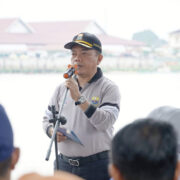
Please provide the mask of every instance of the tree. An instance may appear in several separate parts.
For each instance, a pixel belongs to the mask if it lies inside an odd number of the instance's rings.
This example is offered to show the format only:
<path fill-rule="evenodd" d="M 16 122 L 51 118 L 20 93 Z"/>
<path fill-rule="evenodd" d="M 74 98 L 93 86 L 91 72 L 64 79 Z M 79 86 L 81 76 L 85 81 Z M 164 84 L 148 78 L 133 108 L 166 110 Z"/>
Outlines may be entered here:
<path fill-rule="evenodd" d="M 148 46 L 152 48 L 160 47 L 162 45 L 167 43 L 166 41 L 159 38 L 155 33 L 150 30 L 143 30 L 145 31 L 138 32 L 133 34 L 133 38 L 132 39 L 134 40 L 143 42 Z"/>

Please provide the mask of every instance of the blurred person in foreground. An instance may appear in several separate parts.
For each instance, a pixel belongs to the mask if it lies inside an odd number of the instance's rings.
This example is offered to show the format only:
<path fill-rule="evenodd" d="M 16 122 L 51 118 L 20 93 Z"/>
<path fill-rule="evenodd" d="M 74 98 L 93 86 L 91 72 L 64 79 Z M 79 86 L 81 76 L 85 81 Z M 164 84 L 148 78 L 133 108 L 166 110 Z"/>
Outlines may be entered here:
<path fill-rule="evenodd" d="M 178 156 L 178 151 L 177 136 L 173 126 L 169 123 L 163 121 L 159 121 L 152 118 L 147 118 L 143 119 L 137 120 L 121 129 L 114 137 L 112 141 L 111 154 L 111 163 L 109 166 L 109 170 L 110 174 L 114 180 L 177 180 L 179 175 L 180 163 L 179 165 L 177 154 Z"/>
<path fill-rule="evenodd" d="M 170 123 L 175 129 L 177 133 L 178 145 L 178 160 L 180 163 L 180 108 L 169 106 L 162 106 L 158 107 L 153 110 L 149 113 L 148 117 L 151 118 L 161 121 L 164 121 Z M 180 176 L 178 179 L 180 180 Z"/>
<path fill-rule="evenodd" d="M 75 132 L 81 141 L 83 146 L 68 139 L 59 132 L 57 134 L 58 148 L 60 152 L 59 157 L 60 169 L 75 174 L 88 180 L 109 180 L 108 169 L 108 162 L 109 160 L 108 155 L 110 147 L 110 143 L 113 135 L 113 125 L 117 119 L 120 109 L 120 95 L 118 87 L 116 84 L 104 76 L 102 70 L 98 66 L 103 59 L 101 41 L 93 34 L 87 33 L 80 33 L 75 36 L 71 42 L 67 43 L 64 47 L 71 50 L 71 61 L 72 65 L 77 65 L 76 75 L 67 79 L 66 81 L 57 87 L 51 100 L 49 106 L 55 105 L 56 111 L 60 110 L 65 92 L 67 88 L 69 89 L 67 95 L 62 114 L 67 120 L 66 124 L 61 127 Z M 49 123 L 49 119 L 52 119 L 52 113 L 47 109 L 44 117 L 43 124 L 44 129 L 48 136 L 51 137 L 53 132 L 53 127 L 52 123 Z"/>
<path fill-rule="evenodd" d="M 60 172 L 55 172 L 53 176 L 44 176 L 37 173 L 29 173 L 22 176 L 17 180 L 85 180 L 77 176 L 63 171 L 58 171 Z"/>
<path fill-rule="evenodd" d="M 20 154 L 19 148 L 15 148 L 14 146 L 13 139 L 13 133 L 11 125 L 5 110 L 3 106 L 0 103 L 0 180 L 10 180 L 11 178 L 11 170 L 13 170 L 14 169 L 16 164 L 18 162 L 19 156 L 19 152 Z"/>

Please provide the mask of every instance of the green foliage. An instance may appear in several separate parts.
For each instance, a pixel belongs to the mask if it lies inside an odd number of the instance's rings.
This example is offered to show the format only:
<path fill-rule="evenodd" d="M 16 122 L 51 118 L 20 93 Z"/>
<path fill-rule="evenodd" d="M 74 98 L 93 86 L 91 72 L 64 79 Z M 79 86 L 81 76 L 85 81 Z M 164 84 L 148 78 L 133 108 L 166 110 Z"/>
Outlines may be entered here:
<path fill-rule="evenodd" d="M 144 42 L 146 45 L 152 48 L 160 47 L 162 45 L 168 42 L 166 42 L 166 41 L 159 38 L 155 33 L 150 30 L 143 30 L 145 31 L 135 33 L 133 36 L 133 40 Z"/>

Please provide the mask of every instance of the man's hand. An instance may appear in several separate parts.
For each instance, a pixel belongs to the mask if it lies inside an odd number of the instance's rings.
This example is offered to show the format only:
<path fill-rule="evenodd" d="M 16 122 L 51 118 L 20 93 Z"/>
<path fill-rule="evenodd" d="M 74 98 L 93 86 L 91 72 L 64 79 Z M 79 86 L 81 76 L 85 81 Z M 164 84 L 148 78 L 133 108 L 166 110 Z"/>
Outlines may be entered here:
<path fill-rule="evenodd" d="M 81 95 L 81 93 L 79 91 L 79 87 L 77 81 L 71 77 L 72 78 L 70 78 L 66 80 L 66 85 L 68 89 L 69 87 L 70 93 L 72 98 L 75 102 L 78 101 L 78 100 Z M 90 105 L 88 101 L 87 101 L 84 103 L 79 105 L 80 108 L 84 111 L 86 111 L 89 106 Z"/>
<path fill-rule="evenodd" d="M 62 132 L 57 132 L 56 137 L 57 135 L 57 142 L 61 142 L 67 139 L 68 138 L 61 133 Z M 53 128 L 50 128 L 49 130 L 49 134 L 52 138 L 53 132 L 54 131 Z"/>
<path fill-rule="evenodd" d="M 57 132 L 57 142 L 59 142 L 63 141 L 67 139 L 68 138 L 61 133 L 62 132 Z"/>
<path fill-rule="evenodd" d="M 71 95 L 72 99 L 75 101 L 77 101 L 80 96 L 80 94 L 78 84 L 76 80 L 71 77 L 72 78 L 70 78 L 66 80 L 66 84 L 67 88 L 69 88 Z"/>

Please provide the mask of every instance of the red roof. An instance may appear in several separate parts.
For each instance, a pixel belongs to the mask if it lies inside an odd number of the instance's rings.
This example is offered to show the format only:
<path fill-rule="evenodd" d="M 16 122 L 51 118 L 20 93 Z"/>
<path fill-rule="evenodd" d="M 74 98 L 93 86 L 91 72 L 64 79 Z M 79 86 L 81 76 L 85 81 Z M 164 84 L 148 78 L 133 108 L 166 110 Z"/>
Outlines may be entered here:
<path fill-rule="evenodd" d="M 73 34 L 79 33 L 80 32 L 87 27 L 90 22 L 91 21 L 67 21 L 55 22 L 51 21 L 53 22 L 43 22 L 29 23 L 29 24 L 35 31 L 36 32 L 40 32 L 44 34 L 44 33 L 48 34 L 48 33 L 67 34 L 65 33 L 70 34 L 73 32 Z"/>
<path fill-rule="evenodd" d="M 13 22 L 17 20 L 17 18 L 12 18 L 8 19 L 0 19 L 0 33 L 5 33 L 8 28 Z"/>
<path fill-rule="evenodd" d="M 102 44 L 117 45 L 132 46 L 143 46 L 144 44 L 143 42 L 133 41 L 135 40 L 130 40 L 120 39 L 122 38 L 106 35 L 102 35 L 98 36 L 100 39 L 102 43 Z"/>
<path fill-rule="evenodd" d="M 102 44 L 117 45 L 136 46 L 143 45 L 143 43 L 138 42 L 130 40 L 125 40 L 120 38 L 107 35 L 101 27 L 93 21 L 72 21 L 50 22 L 43 22 L 29 23 L 25 23 L 19 19 L 17 18 L 13 18 L 15 19 L 0 19 L 0 44 L 17 44 L 38 45 L 57 45 L 57 44 L 63 47 L 64 44 L 72 40 L 73 36 L 78 33 L 86 31 L 87 27 L 92 23 L 101 33 L 102 34 L 98 36 L 102 42 Z M 14 21 L 21 21 L 21 23 L 24 23 L 25 27 L 30 29 L 30 33 L 8 33 L 7 30 Z"/>

